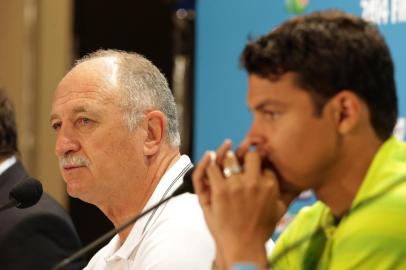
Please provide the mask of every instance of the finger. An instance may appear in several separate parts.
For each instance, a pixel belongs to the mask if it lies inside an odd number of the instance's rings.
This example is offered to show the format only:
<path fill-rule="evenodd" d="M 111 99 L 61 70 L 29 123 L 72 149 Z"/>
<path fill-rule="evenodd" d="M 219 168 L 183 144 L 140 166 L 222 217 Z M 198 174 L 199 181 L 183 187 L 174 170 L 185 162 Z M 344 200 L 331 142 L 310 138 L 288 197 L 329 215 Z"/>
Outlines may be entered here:
<path fill-rule="evenodd" d="M 232 141 L 230 139 L 226 139 L 223 143 L 218 149 L 216 153 L 217 157 L 216 158 L 217 163 L 219 164 L 223 164 L 224 160 L 226 156 L 226 153 L 231 149 L 232 145 Z"/>
<path fill-rule="evenodd" d="M 262 172 L 262 176 L 265 181 L 272 181 L 275 186 L 276 190 L 275 189 L 276 195 L 280 198 L 280 202 L 284 204 L 286 208 L 288 208 L 290 204 L 300 193 L 300 192 L 291 191 L 285 192 L 281 192 L 279 182 L 276 175 L 272 170 L 266 169 Z"/>
<path fill-rule="evenodd" d="M 260 180 L 261 168 L 261 159 L 259 154 L 255 151 L 250 151 L 245 155 L 244 160 L 244 169 L 246 177 L 246 181 L 249 181 L 256 182 Z"/>
<path fill-rule="evenodd" d="M 250 148 L 251 144 L 251 140 L 247 137 L 245 137 L 238 147 L 236 151 L 236 155 L 238 159 L 243 160 L 244 156 L 246 155 Z"/>
<path fill-rule="evenodd" d="M 206 171 L 207 179 L 208 179 L 211 191 L 214 193 L 221 189 L 224 184 L 224 178 L 221 170 L 218 164 L 213 160 L 211 160 Z"/>
<path fill-rule="evenodd" d="M 223 167 L 240 166 L 239 161 L 238 161 L 236 156 L 233 150 L 228 150 L 223 161 Z"/>
<path fill-rule="evenodd" d="M 279 192 L 279 183 L 276 176 L 275 172 L 269 169 L 264 169 L 261 173 L 262 179 L 264 179 L 266 181 L 270 181 L 275 182 L 276 186 L 278 189 Z"/>
<path fill-rule="evenodd" d="M 199 196 L 199 201 L 202 200 L 203 204 L 207 202 L 209 198 L 207 198 L 208 194 L 208 188 L 206 182 L 205 184 L 205 179 L 206 171 L 211 161 L 211 160 L 215 159 L 215 152 L 211 151 L 207 151 L 209 152 L 206 152 L 202 159 L 195 168 L 193 173 L 192 176 L 192 180 L 195 193 Z"/>
<path fill-rule="evenodd" d="M 237 158 L 235 154 L 232 150 L 228 150 L 225 159 L 224 157 L 223 168 L 223 173 L 226 179 L 227 178 L 234 177 L 235 175 L 239 175 L 242 173 L 242 169 Z"/>

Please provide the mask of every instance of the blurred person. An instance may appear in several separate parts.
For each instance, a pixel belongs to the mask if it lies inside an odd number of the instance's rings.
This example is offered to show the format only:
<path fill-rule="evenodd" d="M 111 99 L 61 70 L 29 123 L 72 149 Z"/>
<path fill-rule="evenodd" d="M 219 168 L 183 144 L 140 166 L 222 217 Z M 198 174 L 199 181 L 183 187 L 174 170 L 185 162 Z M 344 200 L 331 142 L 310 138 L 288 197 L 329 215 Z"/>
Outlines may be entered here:
<path fill-rule="evenodd" d="M 70 218 L 64 209 L 53 199 L 48 194 L 44 193 L 37 204 L 29 208 L 23 209 L 12 208 L 0 212 L 0 269 L 15 270 L 33 269 L 44 270 L 48 270 L 53 266 L 76 250 L 80 248 L 80 242 L 76 231 Z M 1 203 L 6 203 L 9 199 L 9 193 L 11 189 L 24 179 L 29 177 L 18 157 L 17 136 L 17 131 L 14 108 L 11 101 L 7 96 L 4 90 L 0 90 L 0 199 Z M 85 262 L 81 260 L 72 265 L 68 269 L 81 269 L 85 266 Z"/>
<path fill-rule="evenodd" d="M 55 150 L 60 162 L 60 171 L 67 184 L 67 190 L 70 195 L 97 206 L 112 222 L 116 228 L 136 215 L 167 197 L 182 183 L 184 174 L 193 166 L 188 156 L 179 154 L 180 141 L 176 108 L 173 96 L 163 75 L 150 61 L 135 53 L 111 50 L 100 50 L 85 57 L 62 79 L 56 89 L 52 107 L 51 124 L 56 134 L 56 143 Z M 145 216 L 117 235 L 91 259 L 86 269 L 209 269 L 214 256 L 214 245 L 207 228 L 196 196 L 191 194 L 183 194 L 171 200 Z"/>
<path fill-rule="evenodd" d="M 406 269 L 406 145 L 392 136 L 397 117 L 397 102 L 393 63 L 387 45 L 375 26 L 358 17 L 338 11 L 320 11 L 308 15 L 292 18 L 259 39 L 249 42 L 242 53 L 241 61 L 248 74 L 248 87 L 247 104 L 253 115 L 252 125 L 236 154 L 231 151 L 231 141 L 227 140 L 216 152 L 208 152 L 196 168 L 192 179 L 209 228 L 215 239 L 217 247 L 216 264 L 219 269 L 367 269 Z M 312 206 L 304 208 L 277 241 L 269 261 L 266 256 L 264 245 L 292 200 L 302 191 L 312 188 L 319 201 Z"/>

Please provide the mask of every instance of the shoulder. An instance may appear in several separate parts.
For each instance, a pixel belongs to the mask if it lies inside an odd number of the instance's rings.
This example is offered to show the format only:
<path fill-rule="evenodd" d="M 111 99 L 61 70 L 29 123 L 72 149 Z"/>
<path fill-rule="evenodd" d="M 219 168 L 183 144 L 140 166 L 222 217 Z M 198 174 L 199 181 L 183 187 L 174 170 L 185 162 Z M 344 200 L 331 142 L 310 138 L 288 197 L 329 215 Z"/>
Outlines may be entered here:
<path fill-rule="evenodd" d="M 73 227 L 71 219 L 65 209 L 56 201 L 46 193 L 44 193 L 41 198 L 37 204 L 29 208 L 23 209 L 14 209 L 15 215 L 19 217 L 20 220 L 34 220 L 39 217 L 44 217 L 48 219 L 60 220 L 62 222 L 68 224 Z"/>
<path fill-rule="evenodd" d="M 153 235 L 150 234 L 151 237 L 160 237 L 163 239 L 173 239 L 175 238 L 179 240 L 183 239 L 188 242 L 199 239 L 199 237 L 202 241 L 201 244 L 211 242 L 211 237 L 204 219 L 203 213 L 201 209 L 196 196 L 191 194 L 183 194 L 170 201 L 163 208 L 158 209 L 157 216 L 153 221 L 154 221 L 150 229 L 154 231 Z"/>
<path fill-rule="evenodd" d="M 77 248 L 80 246 L 78 237 L 72 224 L 59 216 L 51 213 L 39 212 L 32 212 L 25 216 L 17 219 L 16 219 L 12 226 L 8 228 L 7 232 L 2 237 L 1 244 L 14 242 L 19 243 L 27 241 L 32 241 L 32 238 L 35 238 L 39 241 L 50 241 L 64 245 L 69 245 L 69 243 L 74 243 L 73 248 Z M 30 239 L 26 237 L 30 235 Z"/>
<path fill-rule="evenodd" d="M 84 269 L 84 270 L 97 269 L 104 269 L 108 268 L 108 266 L 106 262 L 108 257 L 112 255 L 114 253 L 115 249 L 118 244 L 118 234 L 111 239 L 109 243 L 104 246 L 94 254 L 87 265 Z"/>
<path fill-rule="evenodd" d="M 349 213 L 348 217 L 343 220 L 336 231 L 334 250 L 335 255 L 332 262 L 333 269 L 352 269 L 360 266 L 372 269 L 403 269 L 406 265 L 406 251 L 404 247 L 406 246 L 406 216 L 403 211 L 406 207 L 406 185 L 402 184 L 397 186 L 374 200 L 366 201 L 363 206 L 354 211 Z"/>
<path fill-rule="evenodd" d="M 23 243 L 30 240 L 26 236 L 35 237 L 40 242 L 52 242 L 60 246 L 67 246 L 73 250 L 80 247 L 80 243 L 78 235 L 70 218 L 64 209 L 55 201 L 46 194 L 43 194 L 43 196 L 38 204 L 32 207 L 25 209 L 9 209 L 0 215 L 2 221 L 4 221 L 0 227 L 0 245 L 9 244 L 13 242 L 18 243 Z"/>
<path fill-rule="evenodd" d="M 311 206 L 307 206 L 302 208 L 294 219 L 280 236 L 276 242 L 270 258 L 271 262 L 272 261 L 287 250 L 291 246 L 301 242 L 305 239 L 320 226 L 324 216 L 328 213 L 328 209 L 326 205 L 319 201 L 318 201 Z M 276 269 L 300 269 L 301 257 L 308 243 L 307 241 L 306 241 L 283 256 L 283 259 L 278 261 Z"/>
<path fill-rule="evenodd" d="M 202 212 L 196 195 L 188 193 L 184 193 L 184 194 L 178 196 L 172 199 L 168 202 L 168 206 L 172 209 L 168 210 L 172 213 L 176 213 L 180 214 L 185 212 L 185 211 L 189 213 L 196 213 L 196 212 L 200 215 Z"/>
<path fill-rule="evenodd" d="M 303 207 L 297 215 L 282 234 L 276 243 L 288 241 L 292 241 L 305 235 L 319 227 L 324 217 L 329 211 L 327 207 L 324 203 L 318 201 L 310 206 Z"/>
<path fill-rule="evenodd" d="M 2 250 L 0 257 L 1 264 L 13 265 L 18 268 L 9 268 L 12 269 L 49 269 L 63 259 L 67 257 L 72 253 L 80 248 L 80 241 L 73 227 L 64 219 L 59 216 L 48 212 L 36 211 L 31 211 L 30 213 L 14 220 L 12 226 L 8 226 L 7 232 L 1 235 L 0 242 L 0 250 Z M 82 267 L 82 261 L 77 263 Z"/>
<path fill-rule="evenodd" d="M 141 244 L 137 253 L 138 266 L 142 269 L 209 269 L 213 259 L 215 246 L 206 224 L 201 210 L 195 195 L 185 194 L 171 200 L 162 210 L 159 216 L 148 229 L 146 235 Z M 154 265 L 154 267 L 149 266 Z"/>
<path fill-rule="evenodd" d="M 62 219 L 71 224 L 71 219 L 66 210 L 54 199 L 46 193 L 44 193 L 41 199 L 38 203 L 38 204 L 33 207 L 29 208 L 33 210 L 34 212 L 46 214 L 56 216 Z"/>
<path fill-rule="evenodd" d="M 362 245 L 371 242 L 371 245 L 377 244 L 381 248 L 386 244 L 389 248 L 397 246 L 403 248 L 406 244 L 406 216 L 404 212 L 406 208 L 406 184 L 401 184 L 377 198 L 372 198 L 370 201 L 366 200 L 364 204 L 350 212 L 347 218 L 344 219 L 337 232 L 341 234 L 343 241 L 337 244 L 345 245 L 346 240 L 351 240 L 354 246 L 357 241 Z M 372 242 L 371 235 L 374 235 Z"/>
<path fill-rule="evenodd" d="M 327 206 L 318 200 L 317 202 L 310 206 L 303 207 L 296 216 L 293 220 L 282 233 L 276 242 L 274 252 L 283 249 L 286 245 L 299 239 L 307 235 L 312 232 L 319 227 L 323 219 L 323 216 L 327 214 L 328 210 Z"/>

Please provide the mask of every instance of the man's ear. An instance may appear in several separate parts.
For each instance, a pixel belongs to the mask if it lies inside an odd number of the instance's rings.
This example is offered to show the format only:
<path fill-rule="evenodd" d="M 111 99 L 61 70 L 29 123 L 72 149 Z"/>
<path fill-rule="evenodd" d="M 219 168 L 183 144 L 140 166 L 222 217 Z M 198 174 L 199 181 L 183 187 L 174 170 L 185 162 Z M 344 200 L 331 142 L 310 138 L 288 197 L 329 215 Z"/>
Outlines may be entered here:
<path fill-rule="evenodd" d="M 333 113 L 334 120 L 337 130 L 341 134 L 345 134 L 349 133 L 358 127 L 362 119 L 364 113 L 363 110 L 364 105 L 361 100 L 357 95 L 352 92 L 347 90 L 343 90 L 330 99 L 329 106 Z"/>
<path fill-rule="evenodd" d="M 167 124 L 167 119 L 164 113 L 160 111 L 152 111 L 147 113 L 144 119 L 144 126 L 147 133 L 146 139 L 145 139 L 143 147 L 144 155 L 149 156 L 153 155 L 159 150 L 161 143 L 165 140 L 164 136 Z"/>

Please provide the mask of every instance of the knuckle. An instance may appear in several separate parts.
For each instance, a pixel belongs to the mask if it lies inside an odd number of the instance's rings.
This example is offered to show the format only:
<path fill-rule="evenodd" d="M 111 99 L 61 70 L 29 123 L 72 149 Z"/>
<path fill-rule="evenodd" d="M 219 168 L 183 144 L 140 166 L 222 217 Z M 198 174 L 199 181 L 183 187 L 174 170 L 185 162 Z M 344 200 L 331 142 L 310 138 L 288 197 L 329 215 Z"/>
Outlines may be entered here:
<path fill-rule="evenodd" d="M 212 188 L 212 193 L 213 197 L 223 197 L 225 196 L 227 192 L 225 187 L 223 186 L 218 186 L 217 188 L 213 189 Z"/>
<path fill-rule="evenodd" d="M 229 186 L 229 191 L 231 196 L 239 196 L 243 193 L 243 189 L 242 185 L 238 184 L 234 184 Z"/>
<path fill-rule="evenodd" d="M 246 187 L 247 191 L 251 192 L 252 193 L 258 193 L 261 189 L 260 185 L 256 182 L 250 181 L 246 183 Z"/>
<path fill-rule="evenodd" d="M 263 183 L 264 189 L 269 193 L 274 194 L 277 190 L 278 189 L 277 185 L 275 181 L 267 181 Z"/>

